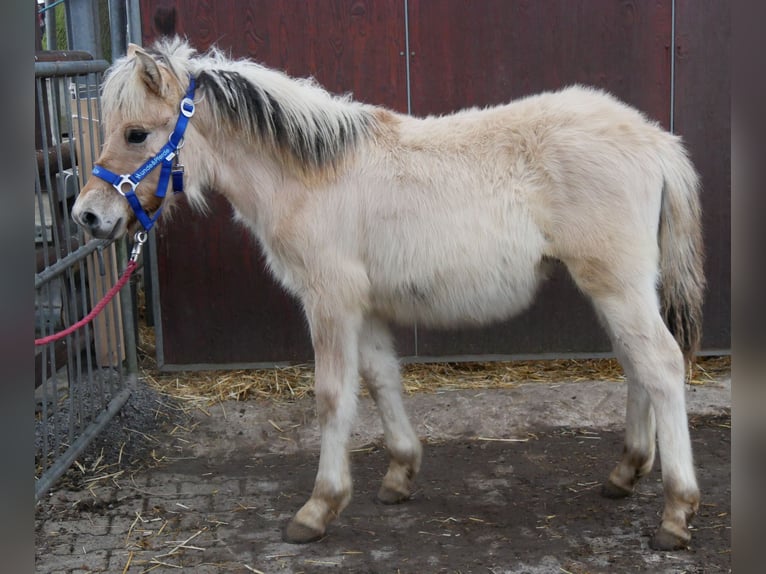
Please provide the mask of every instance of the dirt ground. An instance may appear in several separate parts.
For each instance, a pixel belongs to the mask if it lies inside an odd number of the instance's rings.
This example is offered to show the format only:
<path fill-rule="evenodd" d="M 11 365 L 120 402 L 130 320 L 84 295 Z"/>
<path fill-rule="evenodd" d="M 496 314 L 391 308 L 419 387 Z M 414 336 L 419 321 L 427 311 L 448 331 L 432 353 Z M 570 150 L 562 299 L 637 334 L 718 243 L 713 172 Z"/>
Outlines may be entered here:
<path fill-rule="evenodd" d="M 146 440 L 134 441 L 121 455 L 134 461 L 160 461 L 109 480 L 79 477 L 72 471 L 36 510 L 37 573 L 123 572 L 196 572 L 503 573 L 619 573 L 623 572 L 694 573 L 730 572 L 730 420 L 727 407 L 715 406 L 691 417 L 692 440 L 703 499 L 690 550 L 672 553 L 650 551 L 647 539 L 659 522 L 663 499 L 658 465 L 640 484 L 634 497 L 617 501 L 600 497 L 599 486 L 621 453 L 623 433 L 615 427 L 541 424 L 544 414 L 512 432 L 489 437 L 480 426 L 476 432 L 426 433 L 423 468 L 411 501 L 390 507 L 374 501 L 386 465 L 386 455 L 374 428 L 358 431 L 352 457 L 354 499 L 320 542 L 299 546 L 283 543 L 280 530 L 311 492 L 318 459 L 312 420 L 312 404 L 304 403 L 276 408 L 263 405 L 233 403 L 219 413 L 152 422 L 142 431 Z M 454 427 L 463 424 L 457 393 L 434 412 L 433 399 L 422 398 L 422 407 Z M 510 391 L 483 397 L 490 403 L 521 401 Z M 582 396 L 581 387 L 569 386 L 565 394 Z M 429 417 L 416 410 L 415 419 L 428 426 Z"/>

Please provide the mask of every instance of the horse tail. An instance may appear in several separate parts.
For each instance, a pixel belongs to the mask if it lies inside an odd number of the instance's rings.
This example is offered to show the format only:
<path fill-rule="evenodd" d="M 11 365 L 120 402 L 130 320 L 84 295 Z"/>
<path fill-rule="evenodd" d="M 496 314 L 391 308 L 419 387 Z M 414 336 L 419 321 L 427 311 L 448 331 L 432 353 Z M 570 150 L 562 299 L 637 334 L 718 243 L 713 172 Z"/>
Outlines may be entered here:
<path fill-rule="evenodd" d="M 704 257 L 699 189 L 699 178 L 679 138 L 674 138 L 670 144 L 670 149 L 662 150 L 660 157 L 664 179 L 659 225 L 660 273 L 660 300 L 663 319 L 678 343 L 687 361 L 691 361 L 699 347 L 702 330 L 702 308 L 705 286 L 703 263 Z"/>

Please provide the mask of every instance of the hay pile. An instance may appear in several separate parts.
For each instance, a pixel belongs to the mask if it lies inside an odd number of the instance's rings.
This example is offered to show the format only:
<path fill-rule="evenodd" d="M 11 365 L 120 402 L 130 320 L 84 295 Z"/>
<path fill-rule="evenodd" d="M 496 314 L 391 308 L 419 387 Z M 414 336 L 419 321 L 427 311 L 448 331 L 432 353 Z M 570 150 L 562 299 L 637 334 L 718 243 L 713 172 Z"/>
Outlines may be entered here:
<path fill-rule="evenodd" d="M 523 383 L 559 383 L 589 381 L 625 381 L 622 369 L 615 359 L 562 359 L 552 360 L 449 363 L 418 363 L 403 365 L 402 370 L 403 385 L 405 393 L 450 391 L 464 389 L 512 388 Z M 313 393 L 313 366 L 300 365 L 259 370 L 239 370 L 160 372 L 154 362 L 154 344 L 153 329 L 141 328 L 140 339 L 143 378 L 162 393 L 201 405 L 208 405 L 230 400 L 240 401 L 254 399 L 283 400 L 297 400 Z M 702 385 L 730 372 L 730 356 L 699 358 L 689 374 L 686 382 L 692 385 Z"/>

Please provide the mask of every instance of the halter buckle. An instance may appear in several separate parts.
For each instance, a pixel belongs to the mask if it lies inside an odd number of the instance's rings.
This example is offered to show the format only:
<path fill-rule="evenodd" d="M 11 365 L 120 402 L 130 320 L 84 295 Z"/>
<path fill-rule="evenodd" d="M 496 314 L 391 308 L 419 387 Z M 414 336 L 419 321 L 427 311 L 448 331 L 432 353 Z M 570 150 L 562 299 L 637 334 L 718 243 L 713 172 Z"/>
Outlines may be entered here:
<path fill-rule="evenodd" d="M 126 174 L 119 175 L 120 181 L 112 185 L 124 198 L 127 194 L 127 192 L 124 192 L 122 188 L 124 184 L 130 185 L 130 191 L 134 192 L 139 184 L 132 180 L 130 175 Z"/>

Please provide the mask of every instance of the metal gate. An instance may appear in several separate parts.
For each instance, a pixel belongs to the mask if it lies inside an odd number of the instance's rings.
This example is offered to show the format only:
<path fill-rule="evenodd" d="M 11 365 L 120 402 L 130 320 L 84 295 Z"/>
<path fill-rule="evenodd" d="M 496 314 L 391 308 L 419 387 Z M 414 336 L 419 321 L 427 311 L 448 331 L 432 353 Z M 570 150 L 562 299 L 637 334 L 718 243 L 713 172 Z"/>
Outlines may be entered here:
<path fill-rule="evenodd" d="M 36 111 L 35 232 L 36 260 L 35 289 L 35 337 L 40 338 L 60 331 L 84 317 L 116 281 L 118 270 L 124 269 L 127 259 L 126 244 L 86 238 L 71 220 L 70 209 L 91 168 L 101 144 L 99 87 L 108 62 L 93 59 L 85 52 L 50 53 L 51 61 L 36 61 L 35 102 Z M 135 325 L 129 289 L 123 289 L 93 322 L 60 340 L 35 347 L 35 418 L 36 424 L 35 495 L 38 500 L 69 467 L 126 402 L 135 383 L 137 370 Z"/>

